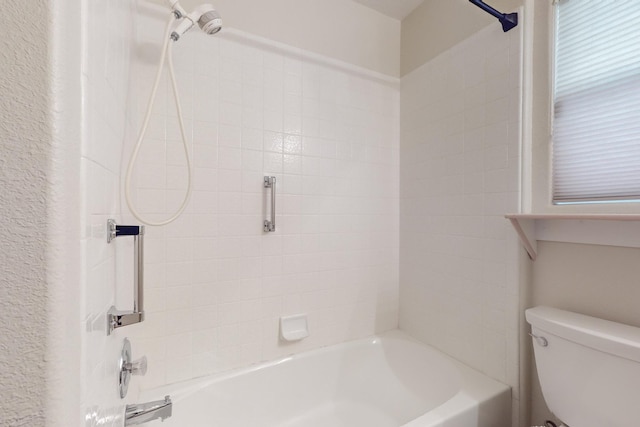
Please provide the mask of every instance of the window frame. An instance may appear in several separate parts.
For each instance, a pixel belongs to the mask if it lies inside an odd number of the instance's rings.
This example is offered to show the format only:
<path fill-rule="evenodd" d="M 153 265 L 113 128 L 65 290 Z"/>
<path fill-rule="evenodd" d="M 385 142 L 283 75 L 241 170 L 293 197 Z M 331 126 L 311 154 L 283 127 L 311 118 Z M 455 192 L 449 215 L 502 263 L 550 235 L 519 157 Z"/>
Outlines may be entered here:
<path fill-rule="evenodd" d="M 537 214 L 640 214 L 640 203 L 626 200 L 611 202 L 602 201 L 560 204 L 555 204 L 553 200 L 553 148 L 555 76 L 557 20 L 556 0 L 525 0 L 524 7 L 523 54 L 523 96 L 522 121 L 521 212 Z"/>
<path fill-rule="evenodd" d="M 559 27 L 558 16 L 558 7 L 563 0 L 552 0 L 549 15 L 549 83 L 548 87 L 549 95 L 549 131 L 548 166 L 548 193 L 547 198 L 548 204 L 556 209 L 564 209 L 572 213 L 640 213 L 640 199 L 617 199 L 613 198 L 606 200 L 591 200 L 558 202 L 554 200 L 554 169 L 553 158 L 554 152 L 555 114 L 556 106 L 555 97 L 557 50 L 557 39 Z M 577 1 L 575 0 L 565 0 L 563 1 Z"/>

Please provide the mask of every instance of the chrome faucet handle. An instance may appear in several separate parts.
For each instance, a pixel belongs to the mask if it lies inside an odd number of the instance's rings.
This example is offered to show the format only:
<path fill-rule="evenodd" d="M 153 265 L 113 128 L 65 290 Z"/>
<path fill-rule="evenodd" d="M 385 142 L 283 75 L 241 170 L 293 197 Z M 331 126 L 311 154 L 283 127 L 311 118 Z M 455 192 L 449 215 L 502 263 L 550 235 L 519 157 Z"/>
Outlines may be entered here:
<path fill-rule="evenodd" d="M 549 344 L 547 339 L 543 336 L 536 335 L 532 333 L 529 333 L 530 336 L 535 339 L 538 344 L 539 345 L 543 347 L 547 347 Z"/>
<path fill-rule="evenodd" d="M 147 356 L 140 357 L 141 358 L 131 362 L 124 364 L 124 369 L 128 371 L 132 375 L 137 375 L 142 376 L 146 375 L 147 371 Z"/>
<path fill-rule="evenodd" d="M 144 376 L 147 372 L 147 358 L 144 356 L 134 361 L 132 359 L 131 345 L 129 340 L 125 338 L 118 366 L 119 368 L 119 385 L 120 397 L 122 398 L 126 397 L 130 380 L 132 375 Z"/>

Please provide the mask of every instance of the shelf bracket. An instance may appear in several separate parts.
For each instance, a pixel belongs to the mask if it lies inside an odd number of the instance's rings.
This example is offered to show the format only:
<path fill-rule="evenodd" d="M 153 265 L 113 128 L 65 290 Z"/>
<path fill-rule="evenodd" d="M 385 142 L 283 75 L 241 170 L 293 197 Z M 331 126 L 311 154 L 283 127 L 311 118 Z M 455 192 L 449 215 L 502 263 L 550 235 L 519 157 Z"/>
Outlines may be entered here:
<path fill-rule="evenodd" d="M 535 219 L 521 219 L 507 216 L 519 237 L 521 242 L 528 254 L 531 260 L 535 261 L 537 257 L 537 241 L 535 233 Z"/>

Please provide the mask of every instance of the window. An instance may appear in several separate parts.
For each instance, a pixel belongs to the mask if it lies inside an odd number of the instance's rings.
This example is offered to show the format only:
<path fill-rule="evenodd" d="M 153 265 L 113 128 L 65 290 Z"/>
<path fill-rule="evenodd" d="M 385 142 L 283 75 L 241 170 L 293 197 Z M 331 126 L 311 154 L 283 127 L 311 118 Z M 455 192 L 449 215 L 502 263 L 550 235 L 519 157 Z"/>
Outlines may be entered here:
<path fill-rule="evenodd" d="M 572 203 L 624 201 L 640 201 L 640 0 L 609 1 L 561 0 L 556 2 L 555 74 L 554 79 L 553 167 L 553 200 L 555 204 Z"/>

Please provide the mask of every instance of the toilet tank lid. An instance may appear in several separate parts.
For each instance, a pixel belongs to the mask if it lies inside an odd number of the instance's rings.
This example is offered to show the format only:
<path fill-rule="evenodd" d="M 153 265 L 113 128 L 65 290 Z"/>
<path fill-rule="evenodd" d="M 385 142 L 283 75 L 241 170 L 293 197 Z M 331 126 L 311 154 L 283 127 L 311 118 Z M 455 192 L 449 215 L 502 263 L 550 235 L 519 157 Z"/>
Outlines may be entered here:
<path fill-rule="evenodd" d="M 640 328 L 601 319 L 580 314 L 544 306 L 539 306 L 525 310 L 526 319 L 533 327 L 564 339 L 607 353 L 635 361 L 640 363 Z"/>

